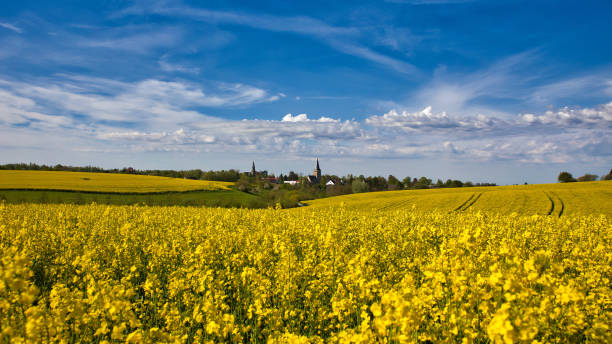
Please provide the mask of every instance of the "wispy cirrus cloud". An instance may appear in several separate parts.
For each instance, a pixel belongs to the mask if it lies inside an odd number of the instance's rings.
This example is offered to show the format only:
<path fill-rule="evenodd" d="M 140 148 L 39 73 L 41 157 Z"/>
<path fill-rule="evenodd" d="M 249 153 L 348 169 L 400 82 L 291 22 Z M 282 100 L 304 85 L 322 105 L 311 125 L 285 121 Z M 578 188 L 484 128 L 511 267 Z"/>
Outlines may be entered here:
<path fill-rule="evenodd" d="M 0 22 L 0 27 L 13 31 L 20 34 L 24 31 L 20 28 L 12 24 L 3 22 Z"/>
<path fill-rule="evenodd" d="M 175 72 L 189 74 L 199 74 L 200 68 L 196 67 L 188 66 L 177 63 L 172 63 L 168 61 L 168 56 L 167 54 L 158 59 L 158 63 L 161 69 L 166 72 Z"/>
<path fill-rule="evenodd" d="M 181 43 L 183 32 L 180 28 L 173 27 L 157 28 L 153 30 L 150 26 L 144 27 L 123 27 L 116 29 L 109 30 L 102 35 L 82 37 L 78 40 L 78 44 L 85 47 L 96 48 L 100 48 L 125 51 L 135 53 L 147 53 L 154 49 L 164 47 L 174 46 Z"/>
<path fill-rule="evenodd" d="M 355 27 L 332 26 L 318 19 L 305 16 L 284 17 L 265 14 L 214 10 L 192 7 L 178 3 L 173 5 L 165 2 L 151 4 L 137 4 L 116 13 L 116 17 L 131 15 L 142 15 L 152 13 L 166 16 L 187 18 L 217 25 L 238 25 L 266 31 L 294 33 L 314 38 L 343 53 L 368 60 L 375 63 L 386 66 L 399 72 L 415 76 L 420 74 L 419 70 L 412 64 L 407 61 L 395 58 L 376 51 L 369 47 L 358 42 L 362 32 Z"/>
<path fill-rule="evenodd" d="M 476 112 L 483 106 L 477 104 L 478 100 L 490 98 L 499 99 L 514 99 L 522 97 L 528 85 L 537 75 L 525 73 L 538 57 L 538 50 L 532 50 L 510 56 L 478 70 L 465 74 L 448 72 L 443 66 L 435 72 L 433 79 L 422 86 L 410 97 L 409 102 L 423 105 L 431 105 L 449 112 L 457 114 L 466 114 Z M 484 109 L 493 113 L 492 107 Z"/>
<path fill-rule="evenodd" d="M 516 108 L 531 108 L 539 111 L 556 104 L 576 104 L 586 100 L 599 103 L 604 102 L 612 97 L 612 69 L 608 67 L 595 69 L 576 75 L 555 75 L 554 69 L 543 67 L 534 71 L 534 66 L 545 60 L 540 49 L 534 49 L 512 55 L 473 71 L 461 73 L 448 71 L 445 66 L 440 66 L 435 72 L 431 80 L 412 91 L 401 101 L 378 101 L 378 108 L 394 108 L 401 112 L 414 113 L 415 108 L 423 108 L 430 106 L 436 109 L 443 109 L 448 113 L 460 116 L 483 114 L 489 116 L 493 115 L 503 118 L 516 114 Z"/>
<path fill-rule="evenodd" d="M 6 93 L 16 97 L 6 99 L 19 99 L 21 104 L 44 106 L 45 111 L 64 116 L 83 117 L 90 121 L 105 121 L 129 123 L 137 123 L 145 127 L 155 123 L 178 123 L 202 119 L 203 115 L 193 109 L 202 107 L 207 108 L 234 107 L 263 102 L 270 102 L 279 99 L 279 95 L 271 95 L 265 90 L 253 86 L 237 83 L 210 82 L 207 91 L 200 85 L 185 81 L 169 81 L 154 79 L 149 79 L 133 82 L 123 82 L 102 78 L 66 75 L 57 75 L 55 79 L 45 79 L 29 83 L 7 80 L 0 80 L 0 85 Z"/>
<path fill-rule="evenodd" d="M 612 72 L 609 70 L 597 70 L 585 75 L 576 76 L 556 81 L 550 83 L 535 87 L 526 97 L 528 101 L 537 104 L 552 104 L 557 102 L 561 99 L 590 96 L 612 96 Z"/>
<path fill-rule="evenodd" d="M 33 100 L 28 98 L 19 96 L 5 90 L 0 89 L 0 114 L 0 123 L 11 126 L 14 125 L 30 125 L 34 127 L 48 127 L 69 126 L 73 124 L 72 120 L 68 117 L 64 116 L 56 116 L 43 113 Z"/>
<path fill-rule="evenodd" d="M 153 13 L 160 15 L 185 17 L 197 19 L 201 21 L 217 24 L 229 24 L 245 26 L 258 29 L 280 32 L 290 32 L 302 34 L 318 36 L 341 35 L 359 35 L 359 29 L 348 27 L 338 27 L 327 24 L 317 19 L 305 16 L 287 17 L 282 17 L 264 14 L 253 14 L 231 11 L 212 10 L 201 8 L 190 7 L 179 2 L 157 2 L 136 4 L 114 14 L 114 17 L 119 17 L 127 15 L 143 15 Z"/>

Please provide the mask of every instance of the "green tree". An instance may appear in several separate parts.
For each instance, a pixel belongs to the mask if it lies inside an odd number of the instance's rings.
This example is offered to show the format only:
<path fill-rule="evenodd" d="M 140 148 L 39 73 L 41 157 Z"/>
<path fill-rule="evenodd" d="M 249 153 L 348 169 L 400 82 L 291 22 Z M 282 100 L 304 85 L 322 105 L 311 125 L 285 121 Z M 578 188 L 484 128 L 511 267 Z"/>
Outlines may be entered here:
<path fill-rule="evenodd" d="M 412 177 L 409 176 L 405 177 L 402 181 L 402 185 L 403 183 L 404 188 L 409 188 L 411 185 L 411 178 Z"/>
<path fill-rule="evenodd" d="M 432 182 L 432 180 L 427 178 L 423 176 L 424 177 L 419 178 L 417 182 L 415 183 L 414 187 L 418 189 L 422 189 L 429 188 Z"/>
<path fill-rule="evenodd" d="M 561 172 L 558 177 L 558 181 L 562 183 L 573 182 L 577 181 L 574 179 L 571 173 L 567 172 L 563 171 L 565 172 Z"/>
<path fill-rule="evenodd" d="M 598 177 L 598 176 L 593 174 L 586 174 L 582 176 L 577 178 L 577 182 L 596 181 Z"/>
<path fill-rule="evenodd" d="M 612 180 L 612 168 L 608 174 L 601 177 L 601 180 Z"/>
<path fill-rule="evenodd" d="M 288 177 L 287 175 L 287 180 L 292 181 L 297 181 L 299 178 L 298 173 L 297 175 L 294 171 L 290 171 Z"/>
<path fill-rule="evenodd" d="M 387 179 L 388 189 L 391 190 L 395 190 L 400 189 L 402 188 L 402 184 L 395 176 L 391 175 L 389 175 Z"/>
<path fill-rule="evenodd" d="M 355 179 L 357 180 L 354 180 L 351 187 L 352 187 L 352 191 L 353 193 L 357 193 L 368 192 L 369 190 L 369 185 L 364 181 L 359 179 Z"/>

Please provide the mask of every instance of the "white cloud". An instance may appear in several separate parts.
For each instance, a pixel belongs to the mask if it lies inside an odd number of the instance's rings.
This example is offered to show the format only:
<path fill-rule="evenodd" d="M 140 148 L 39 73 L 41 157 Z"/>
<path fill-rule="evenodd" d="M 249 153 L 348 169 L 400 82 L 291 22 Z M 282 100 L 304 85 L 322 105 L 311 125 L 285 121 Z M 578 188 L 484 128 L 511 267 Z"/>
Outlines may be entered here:
<path fill-rule="evenodd" d="M 38 83 L 28 84 L 22 82 L 8 81 L 0 81 L 0 86 L 4 86 L 6 92 L 37 104 L 44 104 L 46 110 L 64 116 L 85 116 L 89 122 L 105 121 L 128 122 L 138 123 L 146 127 L 160 123 L 178 123 L 201 120 L 208 117 L 192 109 L 200 107 L 227 107 L 242 106 L 255 103 L 274 101 L 276 98 L 264 90 L 249 85 L 226 83 L 210 83 L 211 92 L 207 92 L 199 85 L 182 81 L 168 81 L 149 79 L 130 83 L 98 78 L 76 77 L 60 75 L 58 80 L 42 80 Z"/>
<path fill-rule="evenodd" d="M 339 122 L 339 120 L 323 116 L 322 115 L 319 119 L 313 120 L 309 119 L 307 115 L 308 114 L 301 114 L 294 116 L 293 115 L 289 113 L 284 116 L 281 121 L 284 122 Z"/>
<path fill-rule="evenodd" d="M 152 50 L 159 48 L 173 46 L 180 44 L 182 40 L 183 33 L 181 29 L 170 27 L 158 29 L 153 29 L 147 25 L 143 27 L 121 27 L 110 31 L 103 36 L 82 38 L 78 38 L 77 44 L 84 47 L 97 48 L 101 48 L 117 50 L 121 50 L 134 53 L 147 53 Z"/>
<path fill-rule="evenodd" d="M 166 131 L 135 131 L 131 130 L 121 131 L 100 131 L 97 137 L 111 144 L 128 144 L 137 149 L 154 150 L 167 150 L 180 151 L 207 150 L 219 152 L 287 152 L 302 154 L 306 151 L 325 153 L 332 151 L 339 154 L 343 154 L 349 151 L 349 147 L 353 147 L 369 139 L 364 133 L 359 123 L 350 121 L 342 122 L 338 120 L 327 121 L 313 120 L 294 121 L 256 120 L 244 120 L 238 121 L 217 119 L 189 123 L 189 127 L 180 129 L 172 132 Z M 323 143 L 318 147 L 313 147 L 312 142 Z M 293 117 L 308 118 L 305 114 L 301 117 L 297 116 Z"/>
<path fill-rule="evenodd" d="M 574 109 L 568 108 L 563 108 L 556 111 L 548 111 L 542 115 L 524 114 L 518 116 L 517 124 L 537 125 L 556 126 L 566 127 L 570 128 L 575 127 L 595 127 L 601 129 L 612 129 L 612 102 L 595 108 Z"/>
<path fill-rule="evenodd" d="M 68 126 L 72 124 L 72 122 L 69 117 L 48 115 L 37 111 L 36 103 L 30 99 L 22 97 L 0 89 L 0 123 L 11 125 L 24 125 L 28 124 L 34 127 L 47 127 Z"/>
<path fill-rule="evenodd" d="M 480 106 L 473 104 L 482 98 L 515 99 L 526 97 L 523 90 L 528 89 L 528 83 L 536 77 L 532 70 L 530 76 L 523 73 L 539 57 L 536 49 L 511 56 L 496 62 L 486 68 L 465 74 L 450 74 L 443 65 L 437 69 L 431 81 L 423 86 L 414 94 L 410 98 L 406 103 L 417 104 L 423 106 L 430 105 L 441 108 L 450 113 L 464 115 L 476 112 L 494 113 L 491 107 Z"/>
<path fill-rule="evenodd" d="M 0 22 L 0 27 L 2 27 L 20 34 L 23 33 L 23 30 L 20 28 L 12 24 L 8 23 Z"/>
<path fill-rule="evenodd" d="M 353 121 L 310 119 L 307 114 L 285 115 L 281 120 L 203 121 L 193 123 L 179 135 L 165 132 L 126 132 L 99 136 L 113 142 L 147 142 L 147 149 L 156 150 L 183 150 L 204 149 L 208 151 L 286 153 L 310 156 L 319 155 L 370 158 L 426 158 L 441 157 L 466 161 L 483 161 L 502 160 L 529 163 L 560 163 L 603 159 L 611 153 L 603 148 L 611 128 L 603 122 L 610 104 L 598 108 L 586 109 L 571 113 L 574 119 L 566 120 L 568 109 L 562 109 L 556 112 L 539 115 L 537 121 L 526 121 L 523 115 L 517 115 L 513 121 L 503 121 L 480 116 L 469 118 L 457 118 L 444 114 L 436 115 L 428 108 L 418 113 L 401 113 L 393 111 L 381 116 L 370 117 L 362 123 Z M 399 127 L 400 132 L 388 131 Z M 578 126 L 576 118 L 583 118 Z M 402 130 L 410 135 L 401 135 Z M 557 129 L 549 130 L 551 125 Z"/>
<path fill-rule="evenodd" d="M 331 38 L 332 39 L 325 39 L 328 44 L 337 50 L 350 55 L 360 57 L 393 69 L 399 72 L 415 76 L 420 74 L 419 70 L 412 64 L 386 55 L 375 51 L 369 48 L 350 41 Z"/>
<path fill-rule="evenodd" d="M 176 72 L 190 74 L 199 74 L 200 70 L 198 67 L 188 67 L 183 65 L 170 63 L 163 59 L 162 59 L 157 62 L 162 70 L 168 72 Z"/>
<path fill-rule="evenodd" d="M 437 114 L 433 114 L 431 105 L 421 111 L 412 113 L 405 111 L 390 110 L 390 111 L 381 116 L 370 116 L 365 120 L 367 124 L 376 127 L 394 128 L 409 131 L 419 131 L 442 130 L 450 129 L 455 130 L 459 129 L 468 130 L 477 130 L 494 128 L 497 125 L 503 125 L 504 121 L 500 119 L 487 117 L 481 114 L 473 117 L 450 117 L 444 112 Z"/>
<path fill-rule="evenodd" d="M 136 131 L 99 133 L 98 138 L 105 140 L 145 141 L 152 142 L 158 142 L 166 144 L 177 144 L 181 145 L 188 144 L 210 144 L 215 143 L 216 139 L 215 136 L 205 135 L 194 135 L 186 133 L 184 129 L 181 128 L 173 132 L 142 132 Z"/>
<path fill-rule="evenodd" d="M 356 28 L 332 26 L 320 20 L 304 16 L 284 17 L 262 14 L 256 15 L 238 12 L 215 10 L 211 10 L 180 5 L 167 5 L 163 2 L 154 3 L 152 4 L 147 2 L 146 5 L 134 5 L 116 13 L 116 16 L 135 15 L 142 15 L 153 13 L 160 15 L 167 15 L 193 18 L 202 21 L 217 24 L 228 24 L 241 25 L 259 29 L 281 32 L 292 32 L 304 34 L 320 36 L 327 35 L 354 35 L 359 33 Z"/>
<path fill-rule="evenodd" d="M 537 115 L 531 114 L 521 114 L 508 118 L 501 118 L 479 114 L 475 116 L 451 116 L 445 113 L 435 114 L 430 107 L 415 113 L 392 110 L 380 116 L 370 116 L 364 122 L 378 131 L 378 136 L 382 142 L 394 142 L 391 155 L 422 156 L 443 156 L 449 153 L 449 160 L 455 156 L 460 158 L 479 161 L 504 160 L 528 163 L 563 163 L 598 160 L 612 155 L 612 150 L 606 148 L 612 128 L 612 102 L 597 107 L 580 109 L 563 108 Z"/>
<path fill-rule="evenodd" d="M 362 121 L 336 119 L 332 117 L 289 113 L 274 120 L 230 120 L 203 114 L 198 107 L 214 108 L 245 105 L 269 101 L 282 95 L 271 96 L 267 91 L 249 85 L 214 83 L 205 90 L 203 86 L 181 81 L 168 81 L 153 79 L 130 82 L 58 74 L 55 78 L 26 83 L 0 79 L 0 130 L 1 134 L 37 136 L 27 144 L 43 149 L 60 146 L 64 149 L 111 152 L 132 151 L 236 153 L 281 153 L 296 156 L 338 156 L 360 158 L 440 158 L 465 161 L 483 161 L 500 160 L 535 163 L 604 160 L 611 156 L 609 136 L 612 129 L 612 103 L 590 108 L 564 108 L 539 114 L 521 114 L 504 118 L 481 114 L 465 116 L 434 112 L 432 106 L 416 112 L 391 110 L 384 114 L 371 116 Z M 60 144 L 70 137 L 74 144 Z M 16 144 L 3 139 L 2 145 Z M 43 143 L 46 138 L 53 141 L 47 145 Z"/>
<path fill-rule="evenodd" d="M 528 100 L 534 103 L 547 105 L 553 103 L 559 99 L 587 95 L 591 96 L 603 94 L 612 95 L 610 85 L 612 85 L 612 77 L 605 72 L 596 72 L 588 75 L 573 77 L 536 87 L 527 95 Z"/>
<path fill-rule="evenodd" d="M 580 109 L 563 108 L 553 111 L 548 111 L 541 115 L 529 114 L 521 114 L 508 118 L 502 118 L 480 114 L 473 116 L 450 116 L 443 112 L 439 114 L 433 113 L 431 105 L 421 111 L 412 113 L 404 111 L 391 110 L 381 116 L 369 116 L 365 121 L 368 125 L 381 128 L 401 130 L 409 132 L 430 132 L 435 131 L 447 133 L 449 131 L 476 131 L 480 133 L 489 132 L 494 132 L 494 135 L 515 135 L 519 132 L 525 133 L 543 130 L 561 130 L 577 128 L 596 128 L 606 130 L 612 129 L 612 102 L 597 107 Z"/>
<path fill-rule="evenodd" d="M 514 115 L 498 104 L 519 104 L 538 109 L 555 104 L 575 103 L 585 98 L 589 102 L 607 100 L 612 94 L 612 68 L 601 68 L 582 75 L 558 75 L 546 68 L 535 68 L 534 64 L 543 62 L 542 51 L 534 49 L 507 57 L 496 62 L 487 67 L 468 73 L 449 73 L 445 66 L 439 66 L 432 79 L 394 107 L 403 110 L 415 111 L 413 106 L 425 107 L 430 105 L 452 114 L 466 116 L 482 113 L 503 118 Z M 411 104 L 411 108 L 405 109 L 405 104 Z"/>

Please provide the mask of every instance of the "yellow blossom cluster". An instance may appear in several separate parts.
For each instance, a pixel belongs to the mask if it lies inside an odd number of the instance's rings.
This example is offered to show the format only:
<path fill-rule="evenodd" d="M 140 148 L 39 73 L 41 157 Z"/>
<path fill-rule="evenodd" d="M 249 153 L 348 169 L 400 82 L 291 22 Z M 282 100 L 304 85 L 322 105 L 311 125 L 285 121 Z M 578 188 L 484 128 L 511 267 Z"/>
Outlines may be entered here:
<path fill-rule="evenodd" d="M 21 343 L 46 342 L 61 343 L 237 343 L 485 343 L 612 342 L 612 227 L 607 216 L 524 216 L 474 212 L 466 213 L 428 212 L 406 209 L 374 213 L 342 207 L 293 210 L 268 209 L 264 210 L 90 205 L 12 205 L 0 203 L 0 342 Z"/>

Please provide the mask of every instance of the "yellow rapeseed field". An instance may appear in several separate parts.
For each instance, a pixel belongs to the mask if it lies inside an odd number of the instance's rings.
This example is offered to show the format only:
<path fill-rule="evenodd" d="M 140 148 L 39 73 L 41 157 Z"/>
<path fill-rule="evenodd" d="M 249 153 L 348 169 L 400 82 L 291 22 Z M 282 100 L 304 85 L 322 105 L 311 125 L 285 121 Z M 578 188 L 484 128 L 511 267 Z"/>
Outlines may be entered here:
<path fill-rule="evenodd" d="M 463 212 L 486 211 L 504 214 L 535 215 L 533 214 L 560 216 L 572 214 L 589 215 L 595 215 L 604 214 L 612 217 L 612 181 L 592 182 L 486 187 L 473 187 L 396 191 L 354 194 L 314 200 L 305 202 L 311 207 L 321 208 L 336 206 L 343 202 L 347 208 L 375 211 L 385 211 L 395 209 L 410 209 L 415 208 L 422 211 L 437 210 L 452 212 Z"/>
<path fill-rule="evenodd" d="M 29 189 L 87 191 L 113 193 L 141 193 L 158 192 L 204 190 L 226 190 L 234 183 L 212 181 L 194 180 L 163 177 L 139 175 L 103 173 L 77 172 L 51 171 L 26 171 L 0 170 L 0 189 Z"/>
<path fill-rule="evenodd" d="M 290 211 L 271 209 L 266 210 L 86 205 L 0 205 L 0 342 L 167 343 L 326 343 L 487 343 L 612 342 L 612 227 L 607 215 L 522 216 L 473 211 L 419 211 L 417 206 L 385 210 L 352 209 L 343 205 L 333 208 L 306 208 Z"/>

